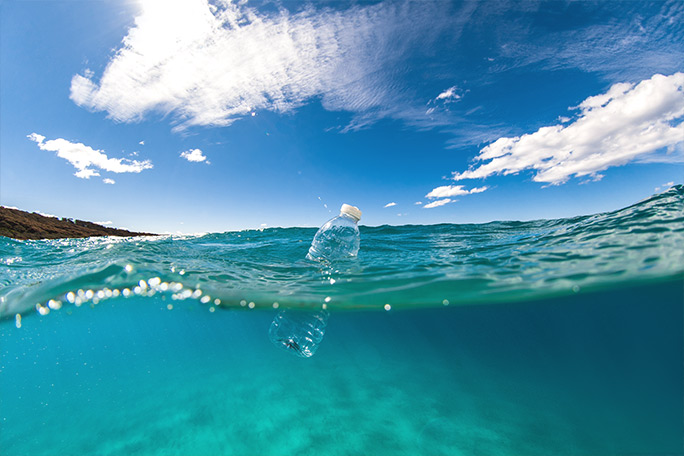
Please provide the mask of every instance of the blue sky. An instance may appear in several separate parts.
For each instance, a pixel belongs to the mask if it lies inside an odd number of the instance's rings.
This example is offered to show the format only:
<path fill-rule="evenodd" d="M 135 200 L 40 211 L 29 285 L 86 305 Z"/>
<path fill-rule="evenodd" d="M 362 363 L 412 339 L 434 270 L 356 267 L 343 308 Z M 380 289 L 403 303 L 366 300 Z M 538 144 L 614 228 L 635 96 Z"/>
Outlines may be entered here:
<path fill-rule="evenodd" d="M 462 223 L 563 217 L 618 209 L 684 180 L 684 5 L 678 1 L 638 2 L 625 1 L 429 2 L 242 2 L 194 0 L 86 1 L 8 1 L 0 3 L 0 203 L 6 206 L 156 232 L 213 232 L 267 226 L 319 226 L 346 202 L 362 208 L 364 225 Z"/>

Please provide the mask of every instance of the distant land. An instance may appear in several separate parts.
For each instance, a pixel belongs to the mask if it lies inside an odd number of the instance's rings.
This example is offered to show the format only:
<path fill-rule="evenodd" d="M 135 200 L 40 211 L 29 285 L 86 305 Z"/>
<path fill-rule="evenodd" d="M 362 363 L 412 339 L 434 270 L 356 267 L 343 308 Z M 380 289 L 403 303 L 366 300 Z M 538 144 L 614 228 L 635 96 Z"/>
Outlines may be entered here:
<path fill-rule="evenodd" d="M 58 239 L 63 238 L 82 238 L 94 236 L 120 236 L 125 237 L 132 236 L 155 235 L 150 233 L 131 232 L 127 230 L 105 227 L 91 222 L 66 218 L 51 217 L 0 206 L 0 235 L 20 240 Z"/>

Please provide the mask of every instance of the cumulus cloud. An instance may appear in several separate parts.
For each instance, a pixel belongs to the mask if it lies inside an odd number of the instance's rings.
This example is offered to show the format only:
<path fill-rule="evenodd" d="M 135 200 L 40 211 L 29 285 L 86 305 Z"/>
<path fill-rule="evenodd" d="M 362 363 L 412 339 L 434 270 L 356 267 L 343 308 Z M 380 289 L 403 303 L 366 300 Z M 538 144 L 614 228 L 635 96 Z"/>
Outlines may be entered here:
<path fill-rule="evenodd" d="M 441 186 L 434 189 L 425 196 L 428 198 L 443 198 L 452 197 L 471 194 L 479 193 L 483 192 L 489 188 L 486 186 L 469 189 L 465 189 L 463 185 L 450 185 L 448 186 Z"/>
<path fill-rule="evenodd" d="M 80 178 L 88 179 L 94 176 L 100 176 L 98 169 L 116 173 L 139 173 L 145 169 L 149 169 L 153 167 L 152 163 L 148 160 L 140 161 L 121 158 L 110 158 L 101 150 L 94 149 L 81 143 L 76 143 L 60 138 L 46 141 L 44 136 L 34 133 L 26 136 L 36 143 L 41 150 L 56 152 L 58 157 L 65 159 L 77 170 L 74 175 Z"/>
<path fill-rule="evenodd" d="M 111 184 L 111 185 L 115 184 L 115 180 L 114 180 L 110 178 L 104 178 L 103 181 L 103 183 L 107 184 Z"/>
<path fill-rule="evenodd" d="M 479 164 L 463 172 L 453 172 L 453 180 L 484 178 L 497 174 L 508 175 L 531 169 L 534 173 L 533 180 L 550 184 L 562 184 L 572 177 L 588 176 L 594 179 L 601 179 L 599 172 L 611 167 L 637 161 L 662 162 L 684 162 L 682 146 L 684 142 L 684 72 L 667 76 L 657 74 L 636 84 L 624 83 L 615 84 L 606 93 L 587 98 L 576 109 L 580 111 L 578 117 L 571 124 L 543 127 L 533 133 L 515 137 L 502 137 L 480 150 L 475 160 Z"/>
<path fill-rule="evenodd" d="M 435 99 L 436 100 L 441 100 L 445 102 L 454 101 L 455 101 L 461 98 L 461 97 L 462 96 L 457 93 L 457 86 L 453 86 L 438 95 Z"/>
<path fill-rule="evenodd" d="M 111 119 L 124 122 L 141 121 L 147 113 L 172 114 L 180 129 L 195 125 L 224 126 L 262 109 L 285 114 L 313 99 L 319 99 L 325 109 L 365 114 L 356 121 L 360 124 L 369 121 L 371 112 L 379 116 L 392 114 L 390 106 L 398 93 L 387 69 L 418 42 L 435 39 L 443 15 L 435 14 L 435 9 L 444 8 L 439 4 L 386 3 L 351 7 L 345 10 L 308 6 L 293 14 L 284 8 L 266 14 L 241 2 L 196 0 L 143 1 L 142 11 L 98 81 L 90 70 L 72 77 L 70 98 L 78 105 L 94 111 L 106 111 Z"/>
<path fill-rule="evenodd" d="M 396 206 L 396 202 L 391 202 L 387 204 L 383 207 L 385 208 L 392 207 L 392 206 Z"/>
<path fill-rule="evenodd" d="M 191 162 L 202 162 L 206 161 L 207 157 L 203 155 L 202 151 L 199 149 L 191 149 L 181 153 L 179 156 Z"/>
<path fill-rule="evenodd" d="M 422 207 L 424 208 L 433 208 L 441 206 L 456 201 L 449 198 L 448 198 L 437 200 L 435 201 L 427 204 Z"/>

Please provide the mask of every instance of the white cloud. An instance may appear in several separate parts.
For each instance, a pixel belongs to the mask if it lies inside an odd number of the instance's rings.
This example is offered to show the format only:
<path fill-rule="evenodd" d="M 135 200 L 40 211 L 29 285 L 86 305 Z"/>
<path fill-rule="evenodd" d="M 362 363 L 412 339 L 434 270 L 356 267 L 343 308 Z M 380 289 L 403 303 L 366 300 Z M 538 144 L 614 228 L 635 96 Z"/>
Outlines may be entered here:
<path fill-rule="evenodd" d="M 413 204 L 417 205 L 421 205 L 423 204 L 422 201 L 418 201 Z"/>
<path fill-rule="evenodd" d="M 422 207 L 424 208 L 433 208 L 441 206 L 456 201 L 449 198 L 448 198 L 437 200 L 435 201 L 427 204 Z"/>
<path fill-rule="evenodd" d="M 452 86 L 438 95 L 435 99 L 436 100 L 442 100 L 445 102 L 454 101 L 460 99 L 461 97 L 462 96 L 457 93 L 457 88 L 456 86 Z"/>
<path fill-rule="evenodd" d="M 145 144 L 144 140 L 141 140 L 139 143 L 139 145 L 144 145 Z"/>
<path fill-rule="evenodd" d="M 114 223 L 111 221 L 97 221 L 99 222 L 94 222 L 95 224 L 104 226 L 111 225 Z"/>
<path fill-rule="evenodd" d="M 344 10 L 307 5 L 294 14 L 281 7 L 277 12 L 262 13 L 242 2 L 195 0 L 142 1 L 142 11 L 98 81 L 89 69 L 72 77 L 70 98 L 78 105 L 94 111 L 106 111 L 111 119 L 124 122 L 140 121 L 148 113 L 171 114 L 181 129 L 196 125 L 226 126 L 242 117 L 251 116 L 258 110 L 286 113 L 318 98 L 326 110 L 360 113 L 348 129 L 359 128 L 380 117 L 389 116 L 399 117 L 397 100 L 404 96 L 394 81 L 398 76 L 387 69 L 411 50 L 427 48 L 426 43 L 436 39 L 448 22 L 435 12 L 450 7 L 439 2 L 423 4 L 385 2 L 373 5 L 352 6 Z M 455 24 L 450 23 L 450 35 L 457 35 Z"/>
<path fill-rule="evenodd" d="M 475 160 L 481 164 L 461 173 L 455 172 L 453 176 L 454 180 L 484 178 L 496 174 L 515 174 L 525 170 L 534 170 L 534 181 L 560 185 L 571 177 L 590 176 L 597 179 L 602 176 L 598 173 L 608 168 L 636 161 L 663 162 L 684 162 L 684 154 L 681 147 L 684 137 L 684 73 L 676 73 L 670 76 L 657 74 L 635 85 L 622 83 L 613 85 L 605 94 L 587 98 L 577 107 L 580 111 L 579 117 L 568 126 L 558 125 L 541 128 L 535 132 L 518 137 L 502 137 L 482 149 Z"/>
<path fill-rule="evenodd" d="M 383 207 L 385 208 L 392 207 L 392 206 L 396 206 L 397 203 L 395 202 L 391 202 L 387 204 Z"/>
<path fill-rule="evenodd" d="M 103 181 L 103 183 L 107 184 L 111 184 L 112 185 L 116 183 L 115 180 L 114 180 L 110 178 L 104 178 Z"/>
<path fill-rule="evenodd" d="M 143 161 L 131 160 L 123 158 L 110 158 L 101 150 L 94 149 L 81 143 L 74 143 L 61 138 L 52 140 L 45 141 L 45 137 L 35 133 L 26 136 L 31 140 L 36 142 L 41 150 L 51 151 L 56 152 L 58 157 L 65 159 L 75 167 L 77 171 L 74 175 L 78 177 L 87 179 L 94 176 L 101 176 L 96 169 L 117 173 L 138 173 L 142 171 L 153 167 L 151 161 L 147 160 Z"/>
<path fill-rule="evenodd" d="M 202 151 L 199 149 L 191 149 L 181 153 L 179 156 L 191 162 L 202 162 L 206 161 L 207 157 L 203 155 Z"/>
<path fill-rule="evenodd" d="M 655 188 L 654 190 L 655 192 L 659 192 L 662 190 L 666 190 L 670 188 L 674 185 L 674 183 L 673 181 L 669 181 L 669 182 Z"/>
<path fill-rule="evenodd" d="M 444 198 L 465 195 L 479 193 L 483 192 L 489 188 L 486 186 L 469 189 L 465 189 L 463 185 L 450 185 L 448 186 L 441 186 L 434 189 L 425 196 L 428 198 Z"/>

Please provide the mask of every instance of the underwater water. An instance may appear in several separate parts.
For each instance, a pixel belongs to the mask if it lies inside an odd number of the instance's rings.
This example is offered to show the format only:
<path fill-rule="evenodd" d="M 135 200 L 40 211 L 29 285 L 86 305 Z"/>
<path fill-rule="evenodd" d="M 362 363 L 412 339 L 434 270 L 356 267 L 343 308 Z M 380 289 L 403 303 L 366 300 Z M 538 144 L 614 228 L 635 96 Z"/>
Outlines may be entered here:
<path fill-rule="evenodd" d="M 483 455 L 684 455 L 684 187 L 678 187 L 619 211 L 569 219 L 463 225 L 361 227 L 361 250 L 356 260 L 329 265 L 304 260 L 314 228 L 290 228 L 178 237 L 36 241 L 0 240 L 0 455 L 290 455 L 294 454 Z M 268 330 L 284 309 L 304 315 L 325 311 L 327 327 L 314 356 L 305 359 L 272 344 Z"/>

